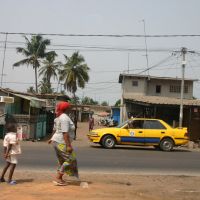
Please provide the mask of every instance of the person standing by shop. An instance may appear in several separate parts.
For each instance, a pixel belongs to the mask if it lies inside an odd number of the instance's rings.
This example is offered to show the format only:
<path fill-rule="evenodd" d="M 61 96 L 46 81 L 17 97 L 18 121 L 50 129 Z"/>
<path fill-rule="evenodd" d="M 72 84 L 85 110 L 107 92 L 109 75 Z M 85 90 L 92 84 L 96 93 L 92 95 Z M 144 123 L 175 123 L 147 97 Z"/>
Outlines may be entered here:
<path fill-rule="evenodd" d="M 70 176 L 74 176 L 78 178 L 79 178 L 78 171 L 77 162 L 75 153 L 73 149 L 72 142 L 74 138 L 74 133 L 75 127 L 72 121 L 69 117 L 67 113 L 69 111 L 70 105 L 68 102 L 61 102 L 57 104 L 56 111 L 56 117 L 54 121 L 54 132 L 52 137 L 49 141 L 49 143 L 52 143 L 54 147 L 58 161 L 59 164 L 57 172 L 56 181 L 53 182 L 57 185 L 66 185 L 66 183 L 63 179 L 63 175 L 66 174 Z"/>
<path fill-rule="evenodd" d="M 94 127 L 94 119 L 92 115 L 90 115 L 89 120 L 89 131 L 92 131 Z"/>

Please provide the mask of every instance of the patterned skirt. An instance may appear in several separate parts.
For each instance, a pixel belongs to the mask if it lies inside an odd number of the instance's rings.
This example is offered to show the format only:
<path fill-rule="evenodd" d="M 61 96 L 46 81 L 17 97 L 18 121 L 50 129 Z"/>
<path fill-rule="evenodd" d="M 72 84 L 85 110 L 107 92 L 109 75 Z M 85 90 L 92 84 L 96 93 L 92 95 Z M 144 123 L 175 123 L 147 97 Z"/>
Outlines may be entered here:
<path fill-rule="evenodd" d="M 77 162 L 76 155 L 74 151 L 71 153 L 66 152 L 66 145 L 64 144 L 60 144 L 56 142 L 53 142 L 53 144 L 58 160 L 58 171 L 62 174 L 66 174 L 70 176 L 74 176 L 78 178 L 79 177 L 78 172 Z"/>

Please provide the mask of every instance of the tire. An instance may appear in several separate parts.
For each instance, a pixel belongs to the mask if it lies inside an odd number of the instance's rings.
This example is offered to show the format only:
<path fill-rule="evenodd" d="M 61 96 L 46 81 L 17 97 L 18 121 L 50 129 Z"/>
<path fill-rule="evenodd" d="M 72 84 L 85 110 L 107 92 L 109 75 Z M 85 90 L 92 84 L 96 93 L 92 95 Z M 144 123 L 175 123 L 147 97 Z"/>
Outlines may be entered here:
<path fill-rule="evenodd" d="M 115 138 L 111 135 L 107 135 L 103 137 L 101 143 L 104 148 L 110 149 L 115 147 L 116 143 L 116 142 Z"/>
<path fill-rule="evenodd" d="M 160 143 L 160 149 L 164 151 L 171 151 L 173 149 L 174 145 L 174 143 L 172 139 L 168 138 L 164 138 Z"/>

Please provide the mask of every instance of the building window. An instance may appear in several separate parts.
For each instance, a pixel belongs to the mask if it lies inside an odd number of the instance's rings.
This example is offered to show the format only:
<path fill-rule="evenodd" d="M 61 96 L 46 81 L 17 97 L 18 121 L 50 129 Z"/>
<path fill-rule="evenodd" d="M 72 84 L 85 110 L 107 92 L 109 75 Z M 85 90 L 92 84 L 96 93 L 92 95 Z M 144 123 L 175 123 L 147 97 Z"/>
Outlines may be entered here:
<path fill-rule="evenodd" d="M 170 85 L 169 91 L 172 93 L 180 93 L 181 91 L 181 86 L 179 85 Z M 185 85 L 184 88 L 184 93 L 188 93 L 188 85 Z"/>
<path fill-rule="evenodd" d="M 188 93 L 188 85 L 187 85 L 185 86 L 184 87 L 184 93 Z"/>
<path fill-rule="evenodd" d="M 138 81 L 132 81 L 132 86 L 137 87 L 138 85 Z"/>
<path fill-rule="evenodd" d="M 156 93 L 161 93 L 161 85 L 156 85 Z"/>

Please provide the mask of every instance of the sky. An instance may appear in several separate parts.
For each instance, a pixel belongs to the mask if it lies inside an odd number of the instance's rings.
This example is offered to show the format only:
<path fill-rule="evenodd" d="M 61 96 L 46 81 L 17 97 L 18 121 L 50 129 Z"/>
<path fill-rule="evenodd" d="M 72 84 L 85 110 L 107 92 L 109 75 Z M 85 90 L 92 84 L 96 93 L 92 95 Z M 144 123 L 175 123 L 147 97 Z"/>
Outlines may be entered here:
<path fill-rule="evenodd" d="M 7 43 L 7 47 L 4 58 L 5 33 L 2 32 L 15 33 L 35 33 L 77 35 L 75 36 L 53 36 L 45 35 L 44 39 L 50 39 L 52 44 L 49 49 L 54 49 L 58 55 L 57 60 L 64 62 L 64 54 L 70 56 L 77 50 L 85 59 L 85 61 L 90 69 L 89 73 L 90 79 L 85 88 L 77 90 L 77 95 L 81 98 L 88 96 L 99 102 L 107 101 L 112 106 L 121 96 L 121 86 L 118 82 L 120 73 L 140 73 L 148 67 L 156 66 L 149 70 L 150 76 L 175 77 L 181 77 L 181 63 L 182 58 L 179 52 L 183 46 L 190 50 L 195 51 L 195 53 L 187 53 L 186 58 L 186 63 L 185 78 L 200 79 L 200 37 L 146 37 L 146 45 L 144 37 L 112 37 L 76 36 L 81 35 L 176 35 L 196 35 L 200 34 L 200 27 L 198 23 L 200 16 L 200 0 L 89 0 L 4 0 L 0 0 L 0 70 L 2 83 L 2 87 L 25 92 L 30 86 L 34 86 L 35 79 L 33 70 L 31 66 L 21 66 L 13 69 L 13 64 L 24 57 L 16 53 L 16 47 L 24 47 L 24 39 L 22 34 L 8 34 Z M 200 99 L 200 81 L 194 83 L 194 96 Z M 57 81 L 52 79 L 52 87 L 59 91 L 62 87 L 57 85 Z M 147 63 L 146 50 L 147 48 L 148 64 Z M 145 71 L 142 75 L 147 75 Z"/>

